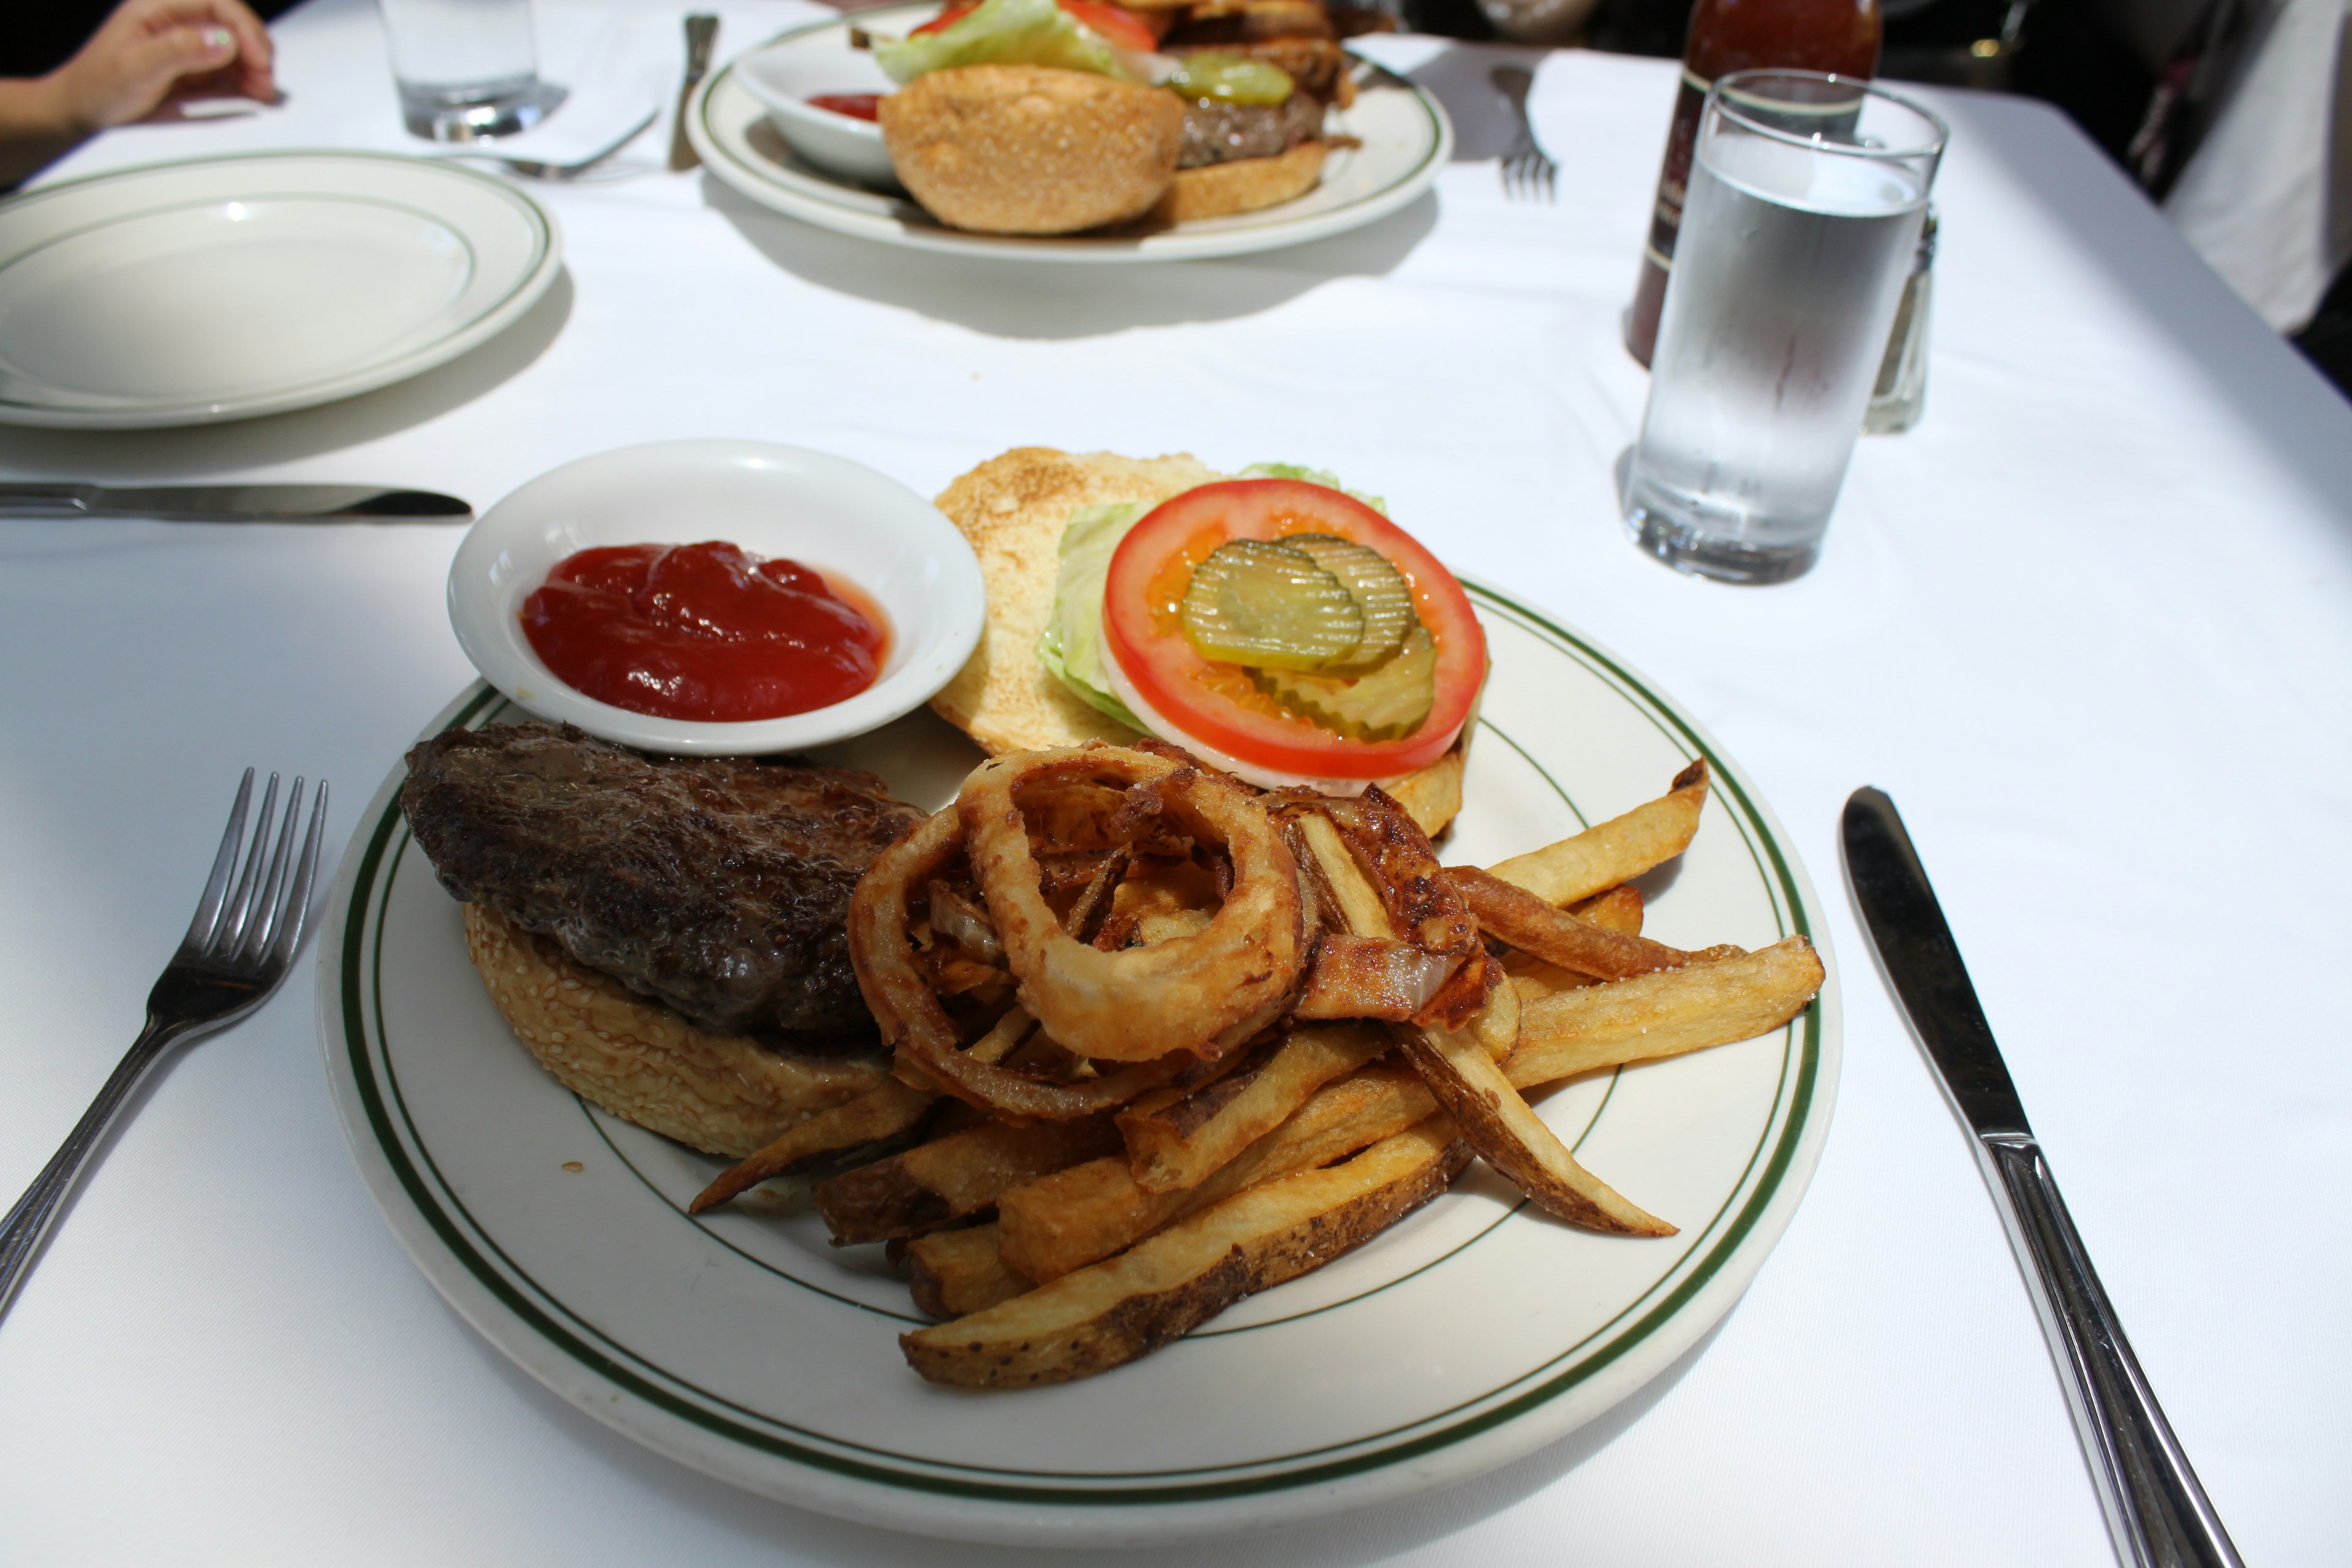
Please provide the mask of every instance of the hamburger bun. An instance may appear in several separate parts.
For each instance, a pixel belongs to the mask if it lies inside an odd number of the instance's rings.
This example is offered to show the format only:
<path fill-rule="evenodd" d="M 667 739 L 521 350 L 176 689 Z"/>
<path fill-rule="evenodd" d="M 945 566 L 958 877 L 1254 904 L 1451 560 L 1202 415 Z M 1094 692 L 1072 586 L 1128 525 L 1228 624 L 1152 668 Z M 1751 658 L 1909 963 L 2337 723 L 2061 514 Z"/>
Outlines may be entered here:
<path fill-rule="evenodd" d="M 1156 221 L 1178 224 L 1255 211 L 1295 200 L 1318 185 L 1328 149 L 1325 142 L 1307 142 L 1275 156 L 1248 158 L 1181 170 L 1153 212 Z"/>
<path fill-rule="evenodd" d="M 872 1090 L 888 1076 L 888 1062 L 880 1057 L 799 1055 L 770 1047 L 748 1037 L 712 1035 L 614 979 L 572 961 L 551 940 L 521 931 L 487 905 L 464 906 L 467 951 L 493 1001 L 530 1053 L 565 1087 L 609 1112 L 706 1152 L 738 1160 L 756 1152 L 800 1122 Z"/>
<path fill-rule="evenodd" d="M 1027 65 L 979 65 L 929 71 L 879 101 L 878 117 L 884 142 L 906 189 L 932 215 L 953 228 L 1007 235 L 1066 235 L 1124 221 L 1150 212 L 1169 189 L 1181 148 L 1183 107 L 1171 93 L 1091 73 Z"/>
<path fill-rule="evenodd" d="M 1101 452 L 1075 455 L 1042 447 L 1006 451 L 952 481 L 935 501 L 969 541 L 981 562 L 989 609 L 981 642 L 963 668 L 931 701 L 931 707 L 992 754 L 1088 743 L 1132 744 L 1137 732 L 1082 701 L 1037 658 L 1036 644 L 1052 612 L 1061 537 L 1074 510 L 1086 506 L 1159 502 L 1194 487 L 1227 479 L 1186 453 L 1139 460 Z M 1440 835 L 1460 809 L 1465 735 L 1439 761 L 1386 787 L 1431 837 Z"/>

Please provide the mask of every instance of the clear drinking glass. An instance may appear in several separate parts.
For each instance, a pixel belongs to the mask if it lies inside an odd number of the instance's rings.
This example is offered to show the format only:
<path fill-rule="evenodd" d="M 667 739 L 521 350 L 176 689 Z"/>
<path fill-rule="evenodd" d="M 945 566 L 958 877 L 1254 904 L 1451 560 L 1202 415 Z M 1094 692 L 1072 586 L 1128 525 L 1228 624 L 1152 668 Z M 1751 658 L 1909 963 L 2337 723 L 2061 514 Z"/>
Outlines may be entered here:
<path fill-rule="evenodd" d="M 1640 546 L 1680 569 L 1738 583 L 1783 582 L 1811 568 L 1850 460 L 1920 237 L 1921 220 L 1948 130 L 1935 115 L 1897 95 L 1848 78 L 1796 70 L 1754 70 L 1719 78 L 1706 100 L 1653 367 L 1652 388 L 1626 489 L 1626 527 Z"/>
<path fill-rule="evenodd" d="M 379 0 L 405 126 L 411 133 L 437 142 L 466 142 L 519 132 L 539 122 L 562 101 L 565 89 L 539 79 L 530 0 Z"/>

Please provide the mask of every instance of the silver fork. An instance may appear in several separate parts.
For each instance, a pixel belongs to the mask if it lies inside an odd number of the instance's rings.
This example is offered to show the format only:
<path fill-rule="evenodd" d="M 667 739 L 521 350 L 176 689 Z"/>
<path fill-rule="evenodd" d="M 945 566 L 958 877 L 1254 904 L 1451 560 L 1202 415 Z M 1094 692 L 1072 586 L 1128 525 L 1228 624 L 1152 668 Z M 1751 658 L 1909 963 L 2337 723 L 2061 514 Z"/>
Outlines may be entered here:
<path fill-rule="evenodd" d="M 1555 197 L 1557 165 L 1537 142 L 1527 110 L 1527 96 L 1532 82 L 1531 73 L 1518 66 L 1497 66 L 1490 73 L 1490 81 L 1508 100 L 1519 126 L 1517 136 L 1501 159 L 1500 174 L 1507 197 L 1551 202 Z"/>
<path fill-rule="evenodd" d="M 321 780 L 299 856 L 291 851 L 304 780 L 295 779 L 274 848 L 268 841 L 280 778 L 271 773 L 244 867 L 231 889 L 255 776 L 248 767 L 237 791 L 230 820 L 189 932 L 151 991 L 144 1028 L 58 1152 L 0 1224 L 0 1311 L 5 1310 L 79 1174 L 142 1079 L 181 1037 L 226 1026 L 259 1006 L 289 973 L 307 920 L 328 800 L 328 785 Z"/>
<path fill-rule="evenodd" d="M 518 158 L 487 148 L 461 145 L 425 155 L 446 160 L 475 160 L 496 163 L 515 174 L 530 178 L 564 182 L 577 179 L 599 168 L 650 126 L 660 112 L 658 105 L 649 110 L 614 142 L 581 158 L 564 163 L 551 163 Z"/>

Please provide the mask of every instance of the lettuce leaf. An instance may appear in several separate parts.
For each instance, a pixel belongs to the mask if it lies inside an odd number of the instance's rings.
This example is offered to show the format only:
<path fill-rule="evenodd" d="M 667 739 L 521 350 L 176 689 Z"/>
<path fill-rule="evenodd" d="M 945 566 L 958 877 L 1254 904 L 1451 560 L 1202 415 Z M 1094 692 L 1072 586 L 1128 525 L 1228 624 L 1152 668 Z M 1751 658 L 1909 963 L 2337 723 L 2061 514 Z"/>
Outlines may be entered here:
<path fill-rule="evenodd" d="M 1054 606 L 1035 647 L 1040 660 L 1080 699 L 1101 712 L 1139 731 L 1147 728 L 1113 692 L 1103 666 L 1108 656 L 1102 643 L 1102 611 L 1108 565 L 1125 534 L 1157 503 L 1131 503 L 1076 509 L 1060 541 Z M 1383 499 L 1346 489 L 1335 474 L 1301 466 L 1266 463 L 1251 466 L 1236 477 L 1289 479 L 1335 489 L 1386 515 Z"/>
<path fill-rule="evenodd" d="M 1384 499 L 1348 489 L 1334 473 L 1298 465 L 1274 463 L 1258 463 L 1244 469 L 1237 477 L 1243 479 L 1284 479 L 1317 484 L 1343 493 L 1385 516 L 1387 512 Z"/>
<path fill-rule="evenodd" d="M 876 61 L 893 80 L 901 84 L 931 70 L 982 64 L 1024 64 L 1068 68 L 1122 78 L 1129 77 L 1116 51 L 1062 11 L 1055 0 L 984 0 L 976 9 L 944 30 L 893 40 L 876 37 L 871 49 Z"/>
<path fill-rule="evenodd" d="M 1101 614 L 1108 566 L 1120 541 L 1151 507 L 1137 503 L 1081 508 L 1075 510 L 1061 540 L 1054 608 L 1036 647 L 1040 658 L 1075 694 L 1098 710 L 1139 731 L 1147 728 L 1112 692 L 1103 668 Z"/>

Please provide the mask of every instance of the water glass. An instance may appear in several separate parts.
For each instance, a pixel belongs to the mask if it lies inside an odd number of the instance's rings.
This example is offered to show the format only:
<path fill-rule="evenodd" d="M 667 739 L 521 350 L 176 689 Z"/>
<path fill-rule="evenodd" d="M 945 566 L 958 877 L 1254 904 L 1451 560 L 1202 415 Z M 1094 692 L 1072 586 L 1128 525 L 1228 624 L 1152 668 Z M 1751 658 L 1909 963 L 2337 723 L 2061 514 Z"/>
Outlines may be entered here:
<path fill-rule="evenodd" d="M 379 0 L 406 129 L 415 135 L 443 142 L 473 141 L 519 132 L 537 124 L 563 100 L 564 89 L 539 79 L 530 0 Z"/>
<path fill-rule="evenodd" d="M 1860 431 L 1919 240 L 1923 214 L 1948 132 L 1941 120 L 1907 99 L 1860 81 L 1817 72 L 1773 69 L 1731 73 L 1715 82 L 1704 110 L 1676 254 L 1662 316 L 1647 408 L 1627 479 L 1626 528 L 1641 547 L 1680 569 L 1727 581 L 1771 584 L 1799 575 L 1812 566 Z"/>

